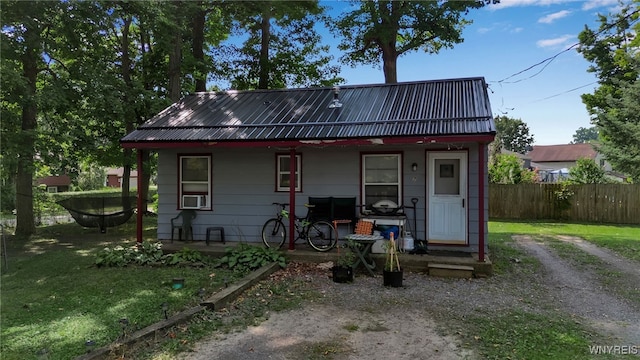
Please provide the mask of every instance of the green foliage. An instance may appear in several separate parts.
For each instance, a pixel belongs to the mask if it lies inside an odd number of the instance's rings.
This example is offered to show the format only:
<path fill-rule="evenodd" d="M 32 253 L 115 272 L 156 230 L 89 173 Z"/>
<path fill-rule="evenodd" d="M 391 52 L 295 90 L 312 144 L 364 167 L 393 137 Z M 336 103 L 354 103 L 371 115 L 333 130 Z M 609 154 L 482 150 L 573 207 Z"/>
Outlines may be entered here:
<path fill-rule="evenodd" d="M 637 11 L 639 2 L 635 1 L 622 7 L 619 13 L 608 16 L 600 15 L 600 26 L 597 31 L 587 28 L 579 34 L 580 46 L 578 50 L 586 60 L 592 64 L 588 71 L 595 73 L 598 78 L 600 86 L 591 94 L 583 94 L 582 99 L 592 117 L 592 122 L 598 129 L 600 136 L 600 145 L 598 149 L 607 159 L 615 170 L 629 174 L 635 183 L 640 181 L 640 115 L 638 101 L 640 85 L 638 79 L 640 72 L 640 60 L 638 53 L 640 42 L 637 37 L 628 35 L 640 31 L 640 23 L 636 21 L 638 17 Z"/>
<path fill-rule="evenodd" d="M 321 45 L 321 39 L 314 26 L 320 19 L 323 9 L 316 0 L 305 2 L 253 2 L 239 3 L 238 18 L 241 27 L 248 33 L 248 37 L 241 48 L 237 49 L 238 57 L 233 61 L 231 85 L 235 89 L 272 89 L 296 87 L 332 86 L 345 80 L 338 77 L 340 68 L 330 63 L 333 57 L 328 55 L 330 47 Z"/>
<path fill-rule="evenodd" d="M 355 247 L 363 246 L 353 240 L 348 240 L 346 245 L 338 248 L 338 257 L 336 260 L 335 265 L 338 266 L 349 267 L 353 267 L 357 259 L 355 253 L 351 249 Z"/>
<path fill-rule="evenodd" d="M 364 64 L 383 64 L 386 83 L 397 83 L 396 62 L 398 57 L 414 51 L 423 51 L 429 54 L 437 54 L 442 48 L 452 48 L 454 44 L 463 42 L 462 29 L 472 22 L 463 18 L 470 9 L 479 8 L 485 5 L 484 1 L 359 1 L 354 3 L 353 10 L 344 13 L 334 22 L 330 24 L 332 33 L 342 37 L 338 48 L 345 53 L 340 59 L 343 63 L 353 66 Z"/>
<path fill-rule="evenodd" d="M 140 265 L 180 265 L 201 263 L 205 260 L 202 254 L 195 250 L 184 248 L 180 251 L 173 254 L 164 254 L 161 242 L 144 241 L 139 245 L 135 245 L 128 247 L 120 246 L 116 246 L 112 248 L 107 247 L 99 251 L 96 255 L 95 264 L 99 267 L 105 266 L 108 267 L 123 267 L 131 264 Z"/>
<path fill-rule="evenodd" d="M 203 255 L 199 252 L 195 250 L 191 249 L 185 247 L 178 252 L 171 254 L 166 255 L 166 263 L 169 265 L 174 265 L 194 263 L 203 263 L 204 259 Z"/>
<path fill-rule="evenodd" d="M 93 163 L 87 161 L 83 161 L 76 181 L 78 190 L 83 191 L 93 190 L 97 190 L 101 189 L 105 186 L 106 172 L 104 168 Z"/>
<path fill-rule="evenodd" d="M 576 165 L 569 169 L 569 177 L 567 181 L 570 184 L 595 184 L 610 183 L 603 169 L 596 164 L 594 160 L 586 158 L 577 159 Z"/>
<path fill-rule="evenodd" d="M 491 183 L 506 184 L 531 183 L 535 182 L 536 178 L 536 173 L 528 169 L 523 168 L 523 162 L 515 154 L 498 154 L 495 158 L 489 165 L 489 180 Z"/>
<path fill-rule="evenodd" d="M 640 182 L 640 80 L 632 82 L 617 82 L 620 96 L 608 95 L 607 100 L 608 108 L 600 111 L 596 115 L 598 124 L 601 129 L 602 139 L 598 149 L 612 165 L 614 169 L 629 175 L 635 183 Z M 640 59 L 636 59 L 636 64 L 640 68 Z"/>
<path fill-rule="evenodd" d="M 527 124 L 520 119 L 516 119 L 505 116 L 496 116 L 494 120 L 496 127 L 496 139 L 499 143 L 498 148 L 503 148 L 507 150 L 522 154 L 526 153 L 534 142 L 534 137 L 529 133 L 530 131 Z"/>
<path fill-rule="evenodd" d="M 568 183 L 564 182 L 561 185 L 560 189 L 553 192 L 554 200 L 554 210 L 556 214 L 556 219 L 564 219 L 564 213 L 572 207 L 571 199 L 575 193 L 569 188 Z"/>
<path fill-rule="evenodd" d="M 281 253 L 274 249 L 260 246 L 255 246 L 242 243 L 233 248 L 225 248 L 226 255 L 219 260 L 218 266 L 225 267 L 236 272 L 240 272 L 243 273 L 258 269 L 268 264 L 275 262 L 279 264 L 282 268 L 286 266 L 286 259 Z"/>
<path fill-rule="evenodd" d="M 573 139 L 572 144 L 589 143 L 598 140 L 599 133 L 597 127 L 593 126 L 588 128 L 581 127 L 577 129 L 575 134 L 573 135 Z"/>

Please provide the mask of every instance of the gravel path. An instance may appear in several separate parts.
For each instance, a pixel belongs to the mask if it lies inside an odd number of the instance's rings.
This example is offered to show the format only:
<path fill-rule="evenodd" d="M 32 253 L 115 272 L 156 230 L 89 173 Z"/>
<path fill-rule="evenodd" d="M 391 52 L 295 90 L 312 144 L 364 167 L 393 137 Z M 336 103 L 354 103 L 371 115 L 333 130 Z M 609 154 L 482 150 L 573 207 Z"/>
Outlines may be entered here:
<path fill-rule="evenodd" d="M 535 241 L 527 236 L 518 236 L 514 239 L 542 263 L 545 273 L 545 281 L 548 285 L 550 294 L 560 306 L 570 313 L 581 317 L 592 323 L 594 327 L 603 329 L 619 340 L 621 344 L 640 344 L 640 309 L 629 302 L 607 291 L 593 274 L 575 269 L 561 259 L 543 244 Z M 609 264 L 613 264 L 618 269 L 622 269 L 629 276 L 636 276 L 637 265 L 603 250 L 592 244 L 581 247 Z M 640 286 L 640 280 L 628 283 Z"/>
<path fill-rule="evenodd" d="M 512 272 L 483 279 L 447 279 L 431 277 L 420 273 L 405 273 L 403 288 L 385 288 L 381 276 L 369 277 L 360 272 L 353 284 L 335 284 L 328 276 L 329 270 L 306 264 L 292 264 L 295 274 L 304 273 L 306 281 L 324 295 L 321 299 L 305 305 L 303 309 L 274 313 L 261 324 L 233 334 L 215 334 L 197 344 L 193 352 L 181 354 L 182 360 L 229 359 L 289 359 L 316 358 L 329 354 L 331 359 L 478 359 L 482 357 L 474 351 L 473 341 L 461 336 L 468 321 L 479 316 L 485 318 L 512 311 L 547 313 L 551 308 L 574 315 L 581 323 L 591 325 L 604 336 L 612 336 L 621 344 L 640 344 L 640 310 L 636 304 L 627 301 L 606 290 L 594 274 L 575 268 L 544 245 L 526 236 L 514 237 L 514 245 L 523 249 L 541 262 L 540 273 L 533 274 L 515 258 Z M 633 276 L 639 266 L 609 253 L 597 255 L 600 249 L 589 243 L 584 249 L 600 257 L 614 269 L 627 268 L 623 273 L 628 284 L 640 285 Z"/>

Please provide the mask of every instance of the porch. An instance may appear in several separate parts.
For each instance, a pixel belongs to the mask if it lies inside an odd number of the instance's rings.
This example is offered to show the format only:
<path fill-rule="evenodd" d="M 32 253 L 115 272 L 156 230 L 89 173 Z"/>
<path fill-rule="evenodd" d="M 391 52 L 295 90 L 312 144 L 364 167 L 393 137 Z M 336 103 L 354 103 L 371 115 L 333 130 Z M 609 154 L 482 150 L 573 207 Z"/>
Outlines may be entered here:
<path fill-rule="evenodd" d="M 478 262 L 478 253 L 470 253 L 451 251 L 430 250 L 427 254 L 419 254 L 399 253 L 399 261 L 405 271 L 429 273 L 431 275 L 447 277 L 486 277 L 492 275 L 492 264 L 487 255 L 484 262 Z M 207 246 L 204 241 L 176 241 L 162 240 L 163 251 L 170 253 L 176 252 L 185 247 L 198 251 L 207 256 L 220 257 L 225 254 L 225 248 L 237 246 L 240 242 L 230 242 L 224 243 L 211 241 Z M 287 260 L 306 263 L 322 263 L 337 260 L 338 254 L 336 249 L 326 252 L 317 252 L 306 244 L 296 244 L 296 249 L 292 251 L 285 249 L 281 250 L 286 254 Z M 375 254 L 371 256 L 376 263 L 376 273 L 381 273 L 386 254 Z M 358 268 L 355 274 L 367 276 L 365 268 Z M 262 246 L 257 243 L 251 245 Z"/>

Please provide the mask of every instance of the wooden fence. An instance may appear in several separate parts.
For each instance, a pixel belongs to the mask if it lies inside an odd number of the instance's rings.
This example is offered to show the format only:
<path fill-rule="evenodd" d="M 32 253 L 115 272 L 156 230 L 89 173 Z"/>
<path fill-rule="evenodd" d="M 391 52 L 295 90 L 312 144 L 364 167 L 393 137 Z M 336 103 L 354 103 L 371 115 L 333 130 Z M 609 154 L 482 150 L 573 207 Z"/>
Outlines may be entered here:
<path fill-rule="evenodd" d="M 514 219 L 523 220 L 546 219 L 558 219 L 581 222 L 629 224 L 640 224 L 640 184 L 597 184 L 575 185 L 566 186 L 564 192 L 561 184 L 519 184 L 515 185 L 497 184 L 489 184 L 489 219 Z"/>

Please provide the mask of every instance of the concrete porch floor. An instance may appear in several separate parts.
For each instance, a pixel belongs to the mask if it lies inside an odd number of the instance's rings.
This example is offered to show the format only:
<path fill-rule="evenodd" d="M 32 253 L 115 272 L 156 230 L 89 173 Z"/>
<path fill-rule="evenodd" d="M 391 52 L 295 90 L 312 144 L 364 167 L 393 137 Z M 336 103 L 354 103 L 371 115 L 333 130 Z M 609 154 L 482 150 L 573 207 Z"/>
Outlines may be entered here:
<path fill-rule="evenodd" d="M 454 277 L 464 277 L 465 269 L 467 274 L 476 277 L 484 277 L 492 275 L 492 263 L 485 254 L 485 262 L 478 262 L 478 253 L 466 253 L 447 251 L 429 251 L 429 254 L 419 254 L 399 253 L 399 259 L 401 266 L 404 270 L 415 272 L 422 272 L 432 275 Z M 184 247 L 199 251 L 203 254 L 214 257 L 222 257 L 225 253 L 225 248 L 237 246 L 240 242 L 228 242 L 224 244 L 219 241 L 210 241 L 208 247 L 204 241 L 178 241 L 162 240 L 163 250 L 169 253 L 180 251 Z M 320 263 L 337 260 L 339 250 L 333 249 L 327 252 L 317 252 L 306 244 L 298 243 L 295 250 L 281 249 L 283 253 L 289 261 L 308 263 Z M 385 259 L 385 254 L 371 254 L 376 264 L 376 273 L 382 273 L 382 265 Z M 358 273 L 367 274 L 364 268 L 358 268 Z M 249 243 L 261 247 L 261 243 Z"/>

